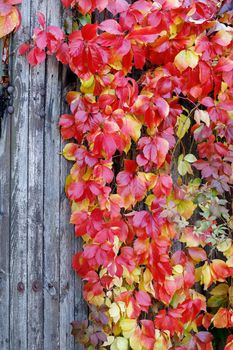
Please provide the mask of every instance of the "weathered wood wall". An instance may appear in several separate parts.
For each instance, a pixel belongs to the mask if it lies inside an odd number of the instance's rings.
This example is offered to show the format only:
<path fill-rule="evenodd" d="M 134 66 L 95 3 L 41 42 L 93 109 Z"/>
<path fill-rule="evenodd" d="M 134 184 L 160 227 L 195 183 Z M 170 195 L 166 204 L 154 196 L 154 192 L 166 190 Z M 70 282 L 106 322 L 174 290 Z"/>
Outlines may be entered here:
<path fill-rule="evenodd" d="M 75 346 L 71 332 L 70 321 L 86 317 L 86 306 L 82 299 L 82 284 L 75 276 L 71 267 L 72 254 L 79 249 L 81 243 L 74 238 L 73 229 L 69 222 L 70 208 L 64 192 L 64 184 L 69 165 L 61 156 L 62 145 L 57 125 L 59 116 L 65 110 L 64 97 L 68 87 L 66 73 L 53 58 L 49 58 L 45 64 L 35 68 L 30 67 L 24 58 L 13 55 L 10 63 L 11 82 L 14 87 L 14 112 L 12 116 L 5 114 L 0 142 L 0 350 L 61 350 L 82 349 L 77 345 Z M 36 14 L 39 10 L 46 14 L 47 22 L 60 26 L 62 19 L 60 0 L 25 0 L 21 6 L 22 20 L 22 27 L 13 39 L 11 51 L 15 50 L 19 44 L 26 40 L 30 31 L 37 25 Z"/>

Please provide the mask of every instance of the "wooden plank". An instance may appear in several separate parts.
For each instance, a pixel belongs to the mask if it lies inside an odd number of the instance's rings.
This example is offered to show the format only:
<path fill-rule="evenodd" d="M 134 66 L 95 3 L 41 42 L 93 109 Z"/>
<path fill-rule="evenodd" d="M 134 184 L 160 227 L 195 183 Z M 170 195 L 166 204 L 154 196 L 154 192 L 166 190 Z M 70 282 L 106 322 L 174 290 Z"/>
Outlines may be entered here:
<path fill-rule="evenodd" d="M 10 222 L 9 217 L 10 219 L 10 120 L 11 118 L 9 114 L 5 113 L 3 121 L 1 123 L 0 152 L 0 243 L 1 241 L 0 248 L 0 316 L 0 348 L 7 350 L 9 349 L 9 301 L 9 250 Z"/>
<path fill-rule="evenodd" d="M 44 115 L 45 83 L 45 64 L 30 68 L 30 73 L 29 125 L 28 154 L 28 255 L 27 259 L 28 265 L 28 349 L 37 350 L 43 349 L 43 205 L 44 195 L 43 191 L 44 159 Z M 35 14 L 39 11 L 46 14 L 46 3 L 43 1 L 31 1 L 31 30 L 39 25 Z"/>
<path fill-rule="evenodd" d="M 38 88 L 42 82 L 44 75 L 44 66 L 33 68 L 30 78 L 30 82 L 32 97 L 30 100 L 29 109 L 29 118 L 29 136 L 28 159 L 28 258 L 28 333 L 28 349 L 37 350 L 42 349 L 43 343 L 43 143 L 44 121 L 40 114 L 44 107 L 42 105 L 42 99 L 39 93 Z"/>
<path fill-rule="evenodd" d="M 72 269 L 72 256 L 75 250 L 74 231 L 72 225 L 69 224 L 70 216 L 70 205 L 68 200 L 66 197 L 64 188 L 66 176 L 67 176 L 70 170 L 71 164 L 61 156 L 60 163 L 60 349 L 74 349 L 74 339 L 71 335 L 71 327 L 70 323 L 74 320 L 74 273 Z M 63 67 L 62 88 L 62 94 L 61 113 L 69 112 L 68 106 L 64 104 L 66 92 L 70 89 L 67 80 L 67 69 Z M 65 144 L 61 143 L 61 152 L 64 145 Z"/>
<path fill-rule="evenodd" d="M 45 167 L 44 190 L 45 195 L 44 200 L 44 261 L 45 267 L 44 274 L 45 276 L 44 289 L 44 345 L 45 349 L 58 349 L 60 340 L 59 329 L 60 320 L 59 319 L 59 289 L 60 281 L 59 277 L 60 259 L 59 210 L 59 164 L 60 158 L 59 154 L 60 146 L 59 132 L 57 126 L 57 121 L 59 113 L 59 100 L 60 92 L 57 90 L 59 85 L 57 71 L 55 63 L 49 60 L 47 68 L 48 68 L 49 75 L 46 93 L 46 101 L 49 103 L 46 106 L 45 136 Z"/>
<path fill-rule="evenodd" d="M 10 220 L 11 224 L 10 247 L 10 349 L 24 350 L 27 349 L 27 259 L 27 221 L 28 199 L 27 191 L 28 173 L 28 155 L 27 151 L 28 147 L 28 113 L 29 91 L 29 67 L 24 57 L 22 58 L 15 56 L 11 66 L 12 74 L 12 81 L 15 88 L 14 99 L 14 105 L 15 111 L 12 117 L 11 140 L 11 213 Z M 30 28 L 30 7 L 27 2 L 23 2 L 21 9 L 23 14 L 21 30 L 14 36 L 13 45 L 13 50 L 17 48 L 20 43 L 25 40 L 23 28 Z"/>
<path fill-rule="evenodd" d="M 47 59 L 47 75 L 46 98 L 45 133 L 45 155 L 44 200 L 44 264 L 45 268 L 44 272 L 45 276 L 44 295 L 44 349 L 60 349 L 60 258 L 60 234 L 59 230 L 60 188 L 60 181 L 59 177 L 60 173 L 60 135 L 58 127 L 58 118 L 60 114 L 61 88 L 61 80 L 59 66 L 55 59 L 51 57 Z M 47 23 L 60 26 L 61 16 L 61 7 L 60 0 L 47 0 Z"/>

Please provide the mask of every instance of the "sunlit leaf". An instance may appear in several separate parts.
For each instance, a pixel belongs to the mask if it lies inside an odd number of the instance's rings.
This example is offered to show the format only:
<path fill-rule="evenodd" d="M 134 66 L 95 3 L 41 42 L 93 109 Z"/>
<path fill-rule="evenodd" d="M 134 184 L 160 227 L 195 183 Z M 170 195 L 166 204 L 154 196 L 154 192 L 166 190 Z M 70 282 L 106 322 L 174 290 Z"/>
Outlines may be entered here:
<path fill-rule="evenodd" d="M 195 68 L 197 66 L 199 59 L 199 58 L 198 54 L 193 51 L 189 50 L 181 50 L 176 56 L 174 62 L 177 68 L 182 72 L 189 67 L 191 68 Z"/>

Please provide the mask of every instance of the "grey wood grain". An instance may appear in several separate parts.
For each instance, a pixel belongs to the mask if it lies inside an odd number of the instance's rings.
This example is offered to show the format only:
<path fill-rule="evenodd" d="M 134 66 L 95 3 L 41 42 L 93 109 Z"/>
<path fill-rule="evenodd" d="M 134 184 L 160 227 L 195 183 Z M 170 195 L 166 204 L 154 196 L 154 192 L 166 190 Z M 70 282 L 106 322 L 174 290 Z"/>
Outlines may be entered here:
<path fill-rule="evenodd" d="M 1 241 L 0 248 L 0 348 L 8 350 L 9 348 L 9 285 L 9 245 L 10 223 L 9 219 L 10 213 L 10 118 L 9 114 L 5 113 L 3 121 L 1 123 L 0 152 L 0 243 Z"/>
<path fill-rule="evenodd" d="M 74 237 L 73 228 L 69 223 L 70 213 L 70 206 L 64 192 L 65 177 L 68 175 L 70 164 L 60 156 L 62 147 L 58 125 L 59 115 L 63 113 L 65 108 L 63 98 L 67 89 L 66 68 L 62 70 L 56 60 L 50 57 L 44 65 L 30 68 L 25 57 L 14 56 L 11 64 L 12 82 L 15 87 L 14 102 L 15 111 L 11 121 L 7 119 L 4 123 L 3 137 L 0 141 L 0 164 L 5 163 L 0 168 L 0 235 L 1 239 L 0 272 L 0 348 L 4 350 L 55 350 L 60 349 L 68 350 L 81 349 L 80 345 L 75 345 L 71 332 L 70 321 L 87 318 L 87 309 L 82 297 L 82 284 L 72 271 L 72 255 L 81 248 L 81 242 Z M 13 51 L 21 43 L 28 39 L 28 33 L 38 24 L 35 15 L 38 10 L 45 13 L 49 24 L 60 25 L 61 17 L 60 0 L 39 1 L 35 0 L 22 4 L 22 29 L 13 37 Z"/>
<path fill-rule="evenodd" d="M 38 350 L 43 349 L 44 329 L 44 324 L 43 319 L 44 315 L 43 308 L 44 304 L 43 295 L 44 273 L 43 248 L 44 239 L 43 235 L 44 221 L 44 137 L 45 84 L 45 64 L 35 67 L 30 69 L 30 85 L 31 91 L 29 105 L 29 160 L 28 169 L 29 175 L 28 222 L 28 313 L 28 349 Z M 35 14 L 39 11 L 46 15 L 46 2 L 31 1 L 31 20 L 32 18 L 31 29 L 39 25 Z"/>
<path fill-rule="evenodd" d="M 44 234 L 45 238 L 44 243 L 45 282 L 44 299 L 44 350 L 60 349 L 60 256 L 60 239 L 59 220 L 60 198 L 60 181 L 59 177 L 60 173 L 60 135 L 58 127 L 58 119 L 60 114 L 61 88 L 61 81 L 59 65 L 54 58 L 50 57 L 47 61 L 46 74 L 46 98 L 45 131 L 45 151 L 44 155 L 45 159 L 44 198 Z M 60 0 L 47 0 L 47 23 L 60 26 L 61 16 Z"/>
<path fill-rule="evenodd" d="M 28 130 L 29 134 L 28 143 L 28 256 L 27 256 L 28 270 L 28 349 L 39 350 L 43 349 L 43 256 L 43 205 L 44 197 L 43 188 L 44 166 L 44 113 L 45 95 L 44 91 L 45 77 L 45 64 L 30 68 L 30 88 L 28 116 L 29 121 Z M 46 14 L 46 2 L 31 1 L 31 22 L 30 26 L 31 30 L 39 25 L 35 14 L 39 11 Z"/>
<path fill-rule="evenodd" d="M 14 57 L 11 68 L 12 71 L 11 80 L 15 88 L 14 99 L 14 105 L 15 111 L 12 116 L 11 139 L 11 215 L 10 219 L 11 223 L 10 242 L 10 349 L 22 350 L 27 349 L 27 335 L 28 331 L 27 322 L 27 312 L 28 308 L 27 297 L 27 290 L 28 286 L 27 279 L 28 266 L 27 259 L 27 223 L 28 201 L 28 115 L 29 93 L 29 67 L 24 58 Z M 30 28 L 30 6 L 24 1 L 22 7 L 23 18 L 22 19 L 22 26 L 19 32 L 14 37 L 13 46 L 14 51 L 24 37 L 23 28 Z"/>

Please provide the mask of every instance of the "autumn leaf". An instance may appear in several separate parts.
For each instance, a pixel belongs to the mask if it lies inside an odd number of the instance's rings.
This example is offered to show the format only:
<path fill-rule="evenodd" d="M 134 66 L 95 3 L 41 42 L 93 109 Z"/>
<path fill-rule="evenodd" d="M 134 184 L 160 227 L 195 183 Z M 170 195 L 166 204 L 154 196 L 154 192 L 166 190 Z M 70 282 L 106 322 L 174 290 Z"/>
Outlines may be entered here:
<path fill-rule="evenodd" d="M 178 117 L 176 125 L 177 127 L 177 131 L 176 133 L 179 139 L 182 139 L 187 132 L 190 127 L 191 123 L 190 118 L 188 117 L 183 114 L 182 114 Z"/>
<path fill-rule="evenodd" d="M 175 202 L 177 206 L 177 209 L 180 215 L 184 217 L 185 219 L 189 219 L 193 214 L 193 213 L 197 206 L 190 200 L 179 200 L 175 201 Z"/>
<path fill-rule="evenodd" d="M 21 19 L 20 14 L 17 8 L 15 7 L 11 7 L 11 11 L 6 15 L 1 15 L 1 12 L 0 15 L 0 38 L 2 38 L 10 33 L 14 30 L 20 25 Z"/>
<path fill-rule="evenodd" d="M 199 59 L 199 58 L 198 54 L 191 50 L 181 50 L 176 56 L 174 62 L 175 66 L 182 72 L 185 70 L 189 67 L 193 69 L 194 68 L 197 66 Z"/>
<path fill-rule="evenodd" d="M 128 339 L 129 338 L 130 338 L 132 334 L 133 334 L 135 330 L 137 325 L 137 321 L 134 319 L 121 319 L 120 322 L 120 326 L 122 330 L 123 336 Z"/>

